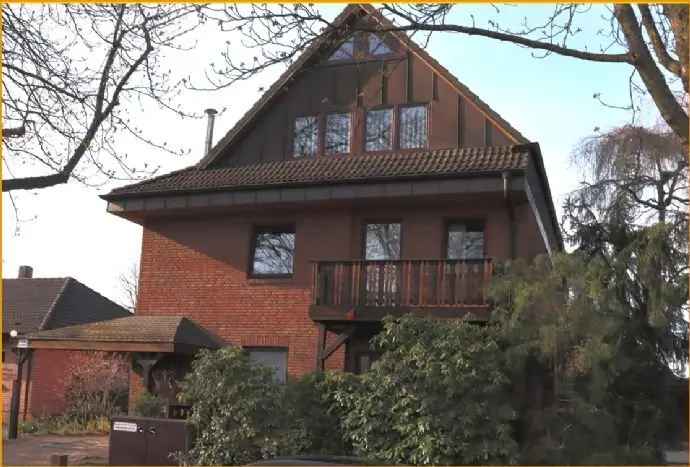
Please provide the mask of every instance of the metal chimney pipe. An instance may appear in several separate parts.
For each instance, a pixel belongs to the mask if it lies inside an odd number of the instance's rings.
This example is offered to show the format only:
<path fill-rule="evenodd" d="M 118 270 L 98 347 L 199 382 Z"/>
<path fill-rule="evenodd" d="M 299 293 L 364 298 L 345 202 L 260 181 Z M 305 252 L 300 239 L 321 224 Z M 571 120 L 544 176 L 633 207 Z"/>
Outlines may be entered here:
<path fill-rule="evenodd" d="M 205 143 L 204 148 L 204 156 L 210 152 L 213 142 L 213 136 L 214 124 L 215 116 L 217 113 L 216 109 L 209 108 L 204 111 L 207 115 L 207 127 Z"/>
<path fill-rule="evenodd" d="M 27 279 L 32 278 L 33 274 L 33 269 L 31 266 L 25 265 L 21 265 L 20 267 L 19 265 L 18 275 L 17 277 L 21 279 Z"/>

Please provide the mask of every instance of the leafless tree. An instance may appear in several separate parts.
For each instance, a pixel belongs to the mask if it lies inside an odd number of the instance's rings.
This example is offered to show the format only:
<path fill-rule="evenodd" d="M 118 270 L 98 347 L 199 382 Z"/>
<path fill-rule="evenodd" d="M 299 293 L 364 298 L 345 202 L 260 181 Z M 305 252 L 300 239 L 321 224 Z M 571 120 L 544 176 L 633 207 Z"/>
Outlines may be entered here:
<path fill-rule="evenodd" d="M 655 222 L 687 225 L 688 200 L 688 163 L 687 156 L 678 137 L 666 128 L 655 128 L 627 125 L 585 138 L 573 152 L 573 162 L 580 166 L 585 179 L 578 192 L 584 196 L 589 205 L 600 209 L 608 207 L 619 208 L 620 201 L 625 201 L 626 215 L 642 224 Z"/>
<path fill-rule="evenodd" d="M 42 188 L 64 183 L 73 178 L 85 182 L 99 174 L 109 178 L 131 179 L 154 171 L 140 161 L 130 159 L 117 144 L 126 136 L 172 153 L 177 153 L 165 143 L 153 141 L 141 130 L 142 122 L 136 122 L 130 117 L 132 109 L 147 102 L 186 115 L 173 101 L 182 84 L 173 80 L 164 60 L 166 49 L 185 50 L 188 36 L 206 22 L 205 5 L 69 4 L 6 4 L 2 6 L 3 30 L 3 163 L 7 176 L 3 181 L 3 191 Z"/>
<path fill-rule="evenodd" d="M 130 312 L 135 312 L 136 308 L 139 289 L 139 267 L 135 262 L 127 272 L 120 275 L 120 285 L 126 300 L 125 306 Z"/>
<path fill-rule="evenodd" d="M 466 7 L 461 4 L 381 4 L 376 10 L 385 17 L 373 27 L 366 22 L 346 23 L 326 19 L 318 5 L 231 4 L 224 7 L 223 14 L 232 20 L 223 25 L 230 30 L 239 31 L 244 35 L 243 45 L 258 51 L 252 62 L 238 62 L 233 59 L 229 45 L 225 55 L 225 63 L 210 70 L 209 81 L 212 87 L 226 87 L 239 80 L 245 80 L 274 65 L 293 62 L 301 51 L 310 46 L 328 48 L 338 41 L 358 31 L 377 30 L 381 32 L 421 34 L 424 45 L 432 34 L 445 33 L 483 37 L 533 49 L 535 58 L 555 54 L 592 62 L 617 63 L 631 67 L 631 76 L 628 85 L 647 92 L 665 121 L 686 147 L 688 143 L 688 116 L 687 109 L 689 52 L 688 43 L 688 5 L 613 4 L 607 7 L 608 16 L 601 18 L 601 29 L 596 33 L 604 42 L 579 48 L 569 44 L 583 35 L 586 26 L 580 21 L 592 6 L 573 4 L 558 4 L 545 22 L 531 25 L 526 17 L 519 30 L 501 27 L 500 9 L 496 7 L 496 18 L 484 18 L 489 27 L 479 27 L 474 17 L 468 18 L 467 23 L 456 22 L 449 13 Z"/>

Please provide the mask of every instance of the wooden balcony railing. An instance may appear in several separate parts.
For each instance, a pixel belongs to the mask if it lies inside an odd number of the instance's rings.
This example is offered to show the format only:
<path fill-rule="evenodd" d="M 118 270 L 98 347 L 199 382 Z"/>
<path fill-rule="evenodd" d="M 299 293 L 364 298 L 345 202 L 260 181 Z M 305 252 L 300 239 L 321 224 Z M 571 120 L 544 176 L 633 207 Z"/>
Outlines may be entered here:
<path fill-rule="evenodd" d="M 432 308 L 486 306 L 486 287 L 492 273 L 492 263 L 490 258 L 471 260 L 398 260 L 368 261 L 327 261 L 315 262 L 313 266 L 313 305 L 319 307 L 333 307 L 358 309 L 358 307 L 407 308 L 434 307 Z"/>

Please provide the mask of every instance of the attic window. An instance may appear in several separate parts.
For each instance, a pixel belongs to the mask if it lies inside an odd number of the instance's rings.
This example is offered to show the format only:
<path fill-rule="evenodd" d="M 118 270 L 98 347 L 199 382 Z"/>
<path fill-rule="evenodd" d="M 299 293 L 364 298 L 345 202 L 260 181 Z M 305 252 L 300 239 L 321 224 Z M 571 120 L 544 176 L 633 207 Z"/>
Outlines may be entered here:
<path fill-rule="evenodd" d="M 294 157 L 313 157 L 316 155 L 318 147 L 318 118 L 315 116 L 309 116 L 305 117 L 299 117 L 295 119 L 293 141 Z"/>
<path fill-rule="evenodd" d="M 370 34 L 368 37 L 369 50 L 369 54 L 373 56 L 386 55 L 392 53 L 392 51 L 388 45 L 384 41 L 382 37 L 376 34 Z"/>
<path fill-rule="evenodd" d="M 427 122 L 427 107 L 424 105 L 419 105 L 415 106 L 400 107 L 400 148 L 405 149 L 425 148 L 427 145 L 427 135 L 428 131 Z"/>
<path fill-rule="evenodd" d="M 386 109 L 372 110 L 366 113 L 365 151 L 379 151 L 390 150 L 392 147 L 392 143 L 393 109 L 387 107 Z"/>
<path fill-rule="evenodd" d="M 341 44 L 330 57 L 329 60 L 348 60 L 354 58 L 354 38 L 350 37 Z"/>
<path fill-rule="evenodd" d="M 349 113 L 334 113 L 326 116 L 325 150 L 326 155 L 346 154 L 350 152 L 350 124 L 351 118 Z"/>

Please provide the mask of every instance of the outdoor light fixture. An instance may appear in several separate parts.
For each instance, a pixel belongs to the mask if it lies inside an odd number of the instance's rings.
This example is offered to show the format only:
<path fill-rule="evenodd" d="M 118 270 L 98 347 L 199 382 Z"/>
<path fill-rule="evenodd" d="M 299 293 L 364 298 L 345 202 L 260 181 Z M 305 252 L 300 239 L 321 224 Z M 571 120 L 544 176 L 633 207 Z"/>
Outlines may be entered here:
<path fill-rule="evenodd" d="M 10 337 L 15 338 L 19 335 L 18 334 L 17 330 L 13 329 L 10 332 Z"/>

